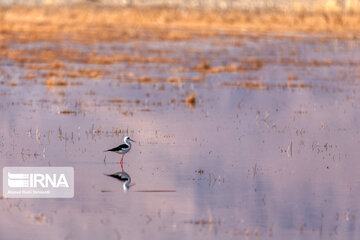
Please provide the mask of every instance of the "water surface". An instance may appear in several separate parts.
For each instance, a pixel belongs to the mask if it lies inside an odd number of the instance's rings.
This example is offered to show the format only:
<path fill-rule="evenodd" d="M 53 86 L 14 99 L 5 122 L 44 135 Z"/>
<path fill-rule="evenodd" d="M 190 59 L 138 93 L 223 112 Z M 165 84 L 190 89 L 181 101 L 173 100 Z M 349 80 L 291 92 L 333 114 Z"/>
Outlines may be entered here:
<path fill-rule="evenodd" d="M 357 40 L 344 40 L 323 36 L 292 35 L 284 36 L 269 35 L 257 36 L 249 33 L 232 36 L 218 36 L 177 41 L 143 40 L 120 43 L 116 42 L 87 45 L 68 43 L 27 43 L 7 44 L 8 49 L 41 52 L 47 49 L 74 49 L 84 53 L 95 52 L 100 56 L 131 56 L 139 59 L 115 61 L 108 64 L 78 60 L 60 59 L 67 67 L 53 70 L 40 61 L 29 62 L 25 53 L 25 64 L 7 57 L 0 60 L 0 166 L 73 166 L 75 170 L 75 197 L 71 199 L 0 199 L 0 232 L 7 240 L 31 235 L 36 239 L 48 239 L 50 233 L 54 239 L 148 239 L 150 235 L 158 239 L 230 238 L 267 239 L 358 239 L 360 234 L 358 221 L 360 196 L 358 151 L 359 139 L 359 75 L 360 49 Z M 137 142 L 125 157 L 124 169 L 131 177 L 134 185 L 125 193 L 121 182 L 103 175 L 120 171 L 120 155 L 102 151 L 120 144 L 127 134 Z M 196 94 L 196 104 L 185 102 L 191 93 Z M 100 71 L 99 77 L 84 73 L 84 69 Z M 48 79 L 54 81 L 65 80 L 66 84 L 49 84 Z M 78 72 L 78 76 L 70 77 L 67 72 Z"/>

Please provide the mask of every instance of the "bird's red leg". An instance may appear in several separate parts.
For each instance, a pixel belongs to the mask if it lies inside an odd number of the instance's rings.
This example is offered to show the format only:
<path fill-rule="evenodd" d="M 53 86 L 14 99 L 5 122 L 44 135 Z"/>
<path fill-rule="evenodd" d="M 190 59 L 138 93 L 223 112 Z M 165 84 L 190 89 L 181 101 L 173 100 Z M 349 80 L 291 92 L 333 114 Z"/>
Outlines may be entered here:
<path fill-rule="evenodd" d="M 120 163 L 121 167 L 123 165 L 123 161 L 124 155 L 123 153 L 122 156 Z"/>
<path fill-rule="evenodd" d="M 121 168 L 122 172 L 124 171 L 123 168 L 123 160 L 124 154 L 122 154 L 122 157 L 120 163 Z"/>

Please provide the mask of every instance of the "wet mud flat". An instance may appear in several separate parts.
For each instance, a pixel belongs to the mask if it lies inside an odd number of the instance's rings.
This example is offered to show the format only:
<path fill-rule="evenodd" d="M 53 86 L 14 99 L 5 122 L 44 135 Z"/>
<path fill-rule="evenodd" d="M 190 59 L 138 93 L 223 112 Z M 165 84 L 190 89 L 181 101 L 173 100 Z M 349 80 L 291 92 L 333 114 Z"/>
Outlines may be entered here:
<path fill-rule="evenodd" d="M 125 239 L 146 239 L 152 235 L 159 239 L 215 238 L 233 239 L 357 239 L 359 235 L 359 207 L 360 193 L 358 172 L 359 114 L 360 49 L 356 26 L 342 23 L 357 20 L 353 15 L 336 17 L 330 14 L 323 25 L 307 25 L 308 17 L 323 19 L 323 15 L 306 15 L 299 27 L 284 24 L 254 25 L 257 21 L 225 20 L 217 15 L 160 10 L 76 8 L 72 9 L 24 8 L 2 9 L 0 23 L 0 166 L 73 166 L 75 170 L 75 197 L 71 199 L 0 199 L 0 231 L 8 240 L 31 235 L 38 239 L 48 239 L 49 234 L 58 239 Z M 125 134 L 136 140 L 124 161 L 124 169 L 134 184 L 124 193 L 123 183 L 104 175 L 120 171 L 120 155 L 102 152 L 121 143 Z M 276 18 L 291 19 L 288 15 L 272 16 Z"/>

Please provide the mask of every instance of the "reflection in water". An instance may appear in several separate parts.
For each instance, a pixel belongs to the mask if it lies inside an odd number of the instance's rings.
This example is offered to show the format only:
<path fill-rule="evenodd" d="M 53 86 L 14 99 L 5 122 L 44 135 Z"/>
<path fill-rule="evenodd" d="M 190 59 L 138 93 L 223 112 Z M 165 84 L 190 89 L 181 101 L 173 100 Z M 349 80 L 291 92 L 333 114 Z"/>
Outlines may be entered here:
<path fill-rule="evenodd" d="M 130 185 L 131 183 L 131 178 L 129 174 L 124 171 L 123 172 L 123 168 L 121 172 L 117 172 L 113 174 L 104 174 L 107 176 L 115 178 L 123 182 L 123 189 L 125 193 L 130 187 L 131 186 L 135 185 L 134 184 Z"/>

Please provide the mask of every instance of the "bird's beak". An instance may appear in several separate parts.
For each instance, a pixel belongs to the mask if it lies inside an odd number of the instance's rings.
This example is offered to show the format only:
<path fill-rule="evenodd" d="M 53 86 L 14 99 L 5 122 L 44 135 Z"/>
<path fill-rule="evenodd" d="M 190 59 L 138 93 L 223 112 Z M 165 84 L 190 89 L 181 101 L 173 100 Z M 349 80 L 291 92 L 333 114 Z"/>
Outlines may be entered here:
<path fill-rule="evenodd" d="M 136 143 L 134 140 L 130 139 L 129 140 Z"/>

